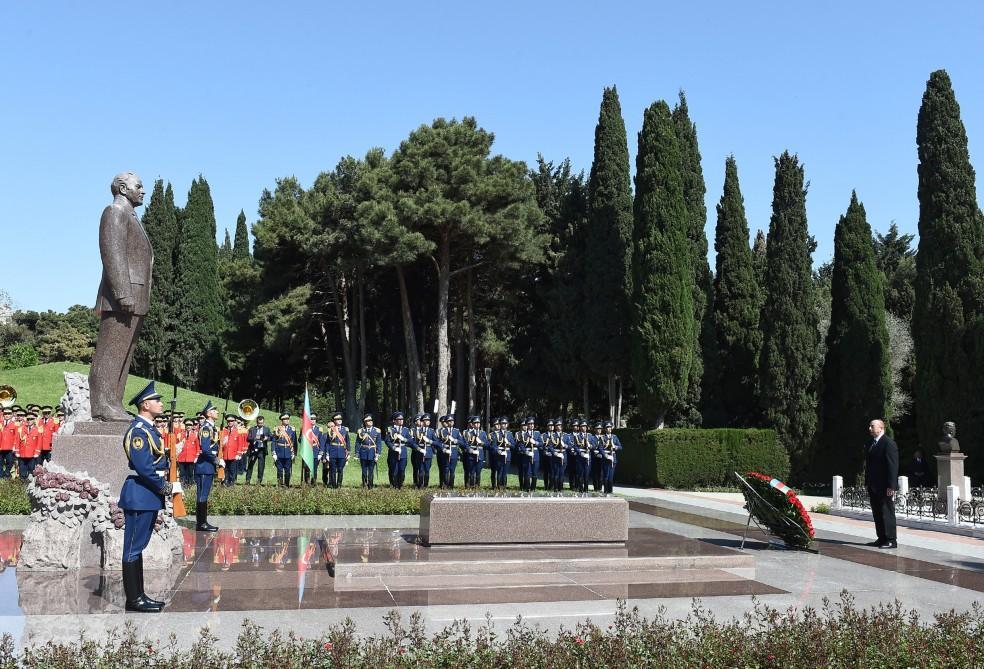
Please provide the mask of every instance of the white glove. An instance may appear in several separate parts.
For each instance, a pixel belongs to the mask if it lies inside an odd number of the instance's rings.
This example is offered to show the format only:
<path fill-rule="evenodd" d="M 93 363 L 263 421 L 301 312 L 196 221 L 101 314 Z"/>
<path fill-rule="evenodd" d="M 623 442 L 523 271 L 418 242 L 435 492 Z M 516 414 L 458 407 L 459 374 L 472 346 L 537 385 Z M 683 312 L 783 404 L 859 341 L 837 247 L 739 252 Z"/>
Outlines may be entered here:
<path fill-rule="evenodd" d="M 171 483 L 172 489 L 172 494 L 183 494 L 183 489 L 180 481 L 176 481 Z"/>
<path fill-rule="evenodd" d="M 218 466 L 221 467 L 225 467 L 225 460 L 220 458 L 218 461 Z"/>

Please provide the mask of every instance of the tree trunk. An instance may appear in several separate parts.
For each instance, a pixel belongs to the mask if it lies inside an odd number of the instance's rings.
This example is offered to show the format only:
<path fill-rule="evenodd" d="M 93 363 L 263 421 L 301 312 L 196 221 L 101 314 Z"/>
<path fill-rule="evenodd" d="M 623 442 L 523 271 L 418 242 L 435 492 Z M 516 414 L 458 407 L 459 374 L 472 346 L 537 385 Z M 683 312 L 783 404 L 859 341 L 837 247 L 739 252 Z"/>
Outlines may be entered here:
<path fill-rule="evenodd" d="M 367 388 L 366 386 L 368 370 L 367 363 L 367 350 L 365 322 L 364 295 L 363 278 L 360 270 L 357 279 L 358 305 L 358 321 L 359 343 L 360 365 L 360 387 L 359 408 L 360 420 L 365 411 Z"/>
<path fill-rule="evenodd" d="M 589 381 L 586 377 L 583 381 L 583 414 L 586 419 L 590 416 L 589 389 Z"/>
<path fill-rule="evenodd" d="M 449 317 L 450 255 L 450 241 L 449 236 L 446 232 L 440 242 L 438 264 L 438 286 L 437 325 L 437 360 L 436 399 L 439 403 L 439 413 L 447 412 L 449 395 L 448 389 L 450 372 Z"/>
<path fill-rule="evenodd" d="M 464 319 L 463 310 L 459 308 L 456 312 L 457 319 L 456 328 L 455 355 L 455 394 L 456 408 L 455 417 L 456 425 L 463 426 L 464 418 L 471 410 L 467 404 L 467 394 L 466 375 L 467 371 L 466 358 L 467 353 L 464 332 Z"/>
<path fill-rule="evenodd" d="M 342 347 L 342 355 L 345 383 L 345 405 L 346 423 L 351 424 L 361 424 L 361 421 L 355 423 L 357 411 L 355 400 L 355 380 L 354 359 L 350 325 L 350 315 L 347 303 L 347 291 L 343 277 L 337 286 L 332 276 L 329 274 L 329 284 L 336 309 L 337 320 Z"/>
<path fill-rule="evenodd" d="M 618 378 L 618 399 L 615 419 L 614 420 L 614 424 L 615 428 L 621 428 L 621 415 L 623 394 L 623 390 L 622 379 L 620 375 Z"/>
<path fill-rule="evenodd" d="M 407 410 L 413 413 L 424 412 L 424 397 L 420 363 L 406 283 L 402 267 L 398 266 L 396 268 L 400 293 L 405 348 L 407 363 L 408 387 Z"/>
<path fill-rule="evenodd" d="M 382 425 L 383 416 L 387 419 L 392 413 L 392 408 L 391 404 L 392 398 L 390 381 L 387 376 L 386 371 L 387 371 L 385 366 L 380 369 L 382 381 L 382 389 L 381 416 L 377 418 L 378 425 Z"/>
<path fill-rule="evenodd" d="M 473 270 L 469 269 L 467 273 L 466 300 L 468 315 L 468 400 L 469 414 L 479 414 L 476 382 L 477 370 L 477 349 L 475 333 L 475 322 L 473 300 Z"/>

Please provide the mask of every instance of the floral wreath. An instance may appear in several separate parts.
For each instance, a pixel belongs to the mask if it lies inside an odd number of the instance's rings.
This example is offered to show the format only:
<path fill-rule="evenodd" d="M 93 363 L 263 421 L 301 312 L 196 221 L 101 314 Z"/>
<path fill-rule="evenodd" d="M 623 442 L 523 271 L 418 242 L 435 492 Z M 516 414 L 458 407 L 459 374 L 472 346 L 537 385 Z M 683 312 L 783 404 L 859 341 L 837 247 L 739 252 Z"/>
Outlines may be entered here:
<path fill-rule="evenodd" d="M 747 472 L 744 477 L 739 477 L 763 500 L 769 503 L 775 513 L 760 513 L 761 501 L 752 498 L 749 490 L 743 490 L 749 512 L 774 535 L 781 539 L 789 546 L 799 548 L 807 548 L 816 535 L 809 514 L 792 489 L 779 480 L 756 472 Z"/>

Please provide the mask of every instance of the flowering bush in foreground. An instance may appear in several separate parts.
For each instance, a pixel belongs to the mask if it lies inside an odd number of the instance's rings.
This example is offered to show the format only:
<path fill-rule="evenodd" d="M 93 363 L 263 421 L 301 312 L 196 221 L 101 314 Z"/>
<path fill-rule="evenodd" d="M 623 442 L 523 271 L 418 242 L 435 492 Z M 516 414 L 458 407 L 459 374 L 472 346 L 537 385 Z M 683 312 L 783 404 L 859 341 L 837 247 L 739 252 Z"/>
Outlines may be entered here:
<path fill-rule="evenodd" d="M 415 613 L 407 622 L 395 611 L 385 616 L 388 633 L 378 636 L 361 636 L 351 619 L 332 627 L 320 638 L 302 638 L 277 632 L 267 634 L 247 620 L 232 651 L 215 650 L 215 637 L 205 628 L 191 650 L 180 650 L 174 637 L 161 646 L 138 639 L 131 625 L 101 641 L 84 639 L 70 644 L 47 643 L 17 653 L 8 634 L 0 645 L 0 669 L 67 669 L 96 667 L 218 669 L 274 667 L 279 668 L 410 668 L 541 669 L 578 667 L 625 669 L 662 666 L 669 669 L 743 667 L 861 667 L 868 669 L 911 667 L 950 669 L 981 666 L 984 661 L 984 618 L 978 604 L 970 612 L 938 614 L 932 622 L 923 622 L 917 613 L 903 610 L 899 603 L 863 610 L 856 608 L 851 597 L 843 592 L 838 603 L 824 602 L 823 610 L 779 611 L 756 602 L 753 611 L 738 620 L 718 621 L 698 601 L 684 620 L 671 620 L 661 615 L 647 620 L 621 602 L 611 624 L 584 622 L 553 635 L 520 619 L 504 632 L 496 631 L 490 620 L 477 628 L 459 620 L 432 637 L 426 634 L 422 617 Z"/>

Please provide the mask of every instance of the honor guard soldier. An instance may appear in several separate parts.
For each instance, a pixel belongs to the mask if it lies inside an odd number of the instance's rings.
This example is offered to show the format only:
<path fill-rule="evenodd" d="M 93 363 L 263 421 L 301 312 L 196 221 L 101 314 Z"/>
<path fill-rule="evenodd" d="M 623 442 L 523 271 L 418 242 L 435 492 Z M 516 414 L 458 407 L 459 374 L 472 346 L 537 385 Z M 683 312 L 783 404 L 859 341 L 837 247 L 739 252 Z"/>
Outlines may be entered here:
<path fill-rule="evenodd" d="M 148 612 L 161 612 L 164 602 L 149 598 L 144 591 L 142 552 L 149 543 L 159 511 L 165 508 L 165 497 L 171 494 L 171 486 L 159 472 L 166 464 L 161 436 L 152 421 L 163 411 L 163 405 L 152 381 L 130 401 L 139 411 L 130 424 L 123 440 L 123 444 L 129 468 L 135 472 L 127 477 L 121 489 L 118 506 L 123 510 L 125 519 L 122 555 L 122 571 L 127 611 Z"/>
<path fill-rule="evenodd" d="M 559 493 L 563 488 L 564 473 L 569 443 L 568 435 L 562 432 L 563 421 L 559 418 L 554 420 L 554 429 L 545 436 L 547 461 L 540 463 L 545 472 L 549 467 L 550 474 L 549 478 L 544 477 L 545 488 Z"/>
<path fill-rule="evenodd" d="M 262 484 L 265 466 L 265 461 L 268 454 L 269 445 L 272 440 L 272 434 L 269 428 L 265 426 L 265 417 L 259 414 L 256 418 L 256 424 L 248 430 L 247 437 L 248 448 L 247 455 L 246 484 L 250 484 L 254 467 L 255 465 L 257 472 L 257 484 Z"/>
<path fill-rule="evenodd" d="M 309 469 L 306 463 L 302 461 L 302 483 L 313 485 L 317 484 L 317 477 L 318 465 L 321 455 L 321 444 L 323 440 L 323 434 L 320 428 L 317 424 L 317 414 L 312 412 L 309 416 L 312 426 L 313 443 L 311 444 L 313 456 L 312 461 L 313 469 Z"/>
<path fill-rule="evenodd" d="M 555 432 L 555 419 L 549 418 L 546 422 L 547 431 L 541 434 L 542 440 L 542 444 L 540 448 L 540 472 L 543 480 L 544 490 L 552 490 L 552 482 L 553 446 L 550 438 Z"/>
<path fill-rule="evenodd" d="M 323 470 L 323 478 L 327 474 L 327 485 L 332 488 L 341 488 L 343 481 L 344 470 L 350 456 L 349 443 L 349 429 L 343 425 L 343 415 L 339 412 L 335 412 L 332 416 L 332 422 L 329 426 L 325 447 L 326 466 Z"/>
<path fill-rule="evenodd" d="M 462 450 L 462 459 L 465 477 L 465 487 L 477 488 L 481 481 L 481 473 L 485 463 L 486 450 L 489 445 L 488 434 L 480 428 L 481 420 L 479 416 L 473 415 L 468 418 L 468 427 L 462 435 L 466 445 Z"/>
<path fill-rule="evenodd" d="M 591 478 L 593 490 L 597 492 L 601 491 L 603 487 L 602 480 L 602 464 L 603 456 L 598 448 L 598 445 L 603 433 L 603 421 L 597 421 L 594 425 L 594 432 L 592 444 L 591 473 Z"/>
<path fill-rule="evenodd" d="M 516 461 L 519 470 L 520 486 L 521 490 L 529 492 L 535 490 L 536 474 L 539 463 L 539 448 L 542 442 L 541 434 L 535 430 L 535 418 L 529 417 L 524 420 L 522 425 L 523 430 L 515 434 Z"/>
<path fill-rule="evenodd" d="M 293 460 L 295 456 L 296 442 L 296 432 L 289 422 L 291 415 L 283 412 L 280 416 L 280 424 L 274 432 L 273 445 L 278 484 L 289 488 Z"/>
<path fill-rule="evenodd" d="M 496 429 L 490 436 L 490 456 L 491 482 L 492 488 L 505 490 L 507 485 L 507 478 L 515 444 L 515 440 L 512 433 L 509 429 L 509 422 L 507 417 L 503 416 L 495 420 Z"/>
<path fill-rule="evenodd" d="M 440 417 L 441 427 L 437 432 L 438 441 L 436 457 L 439 469 L 439 488 L 453 488 L 455 472 L 457 465 L 459 450 L 464 444 L 459 431 L 453 426 L 454 416 L 448 414 Z"/>
<path fill-rule="evenodd" d="M 180 480 L 183 486 L 191 487 L 195 477 L 195 465 L 200 448 L 198 434 L 199 427 L 195 420 L 189 418 L 184 420 L 184 428 L 182 439 L 176 443 L 177 459 Z"/>
<path fill-rule="evenodd" d="M 401 489 L 405 480 L 405 470 L 407 465 L 409 454 L 413 447 L 413 438 L 409 429 L 404 426 L 404 414 L 398 411 L 393 413 L 391 419 L 392 423 L 387 430 L 384 436 L 388 451 L 387 458 L 389 482 L 391 487 Z"/>
<path fill-rule="evenodd" d="M 378 429 L 373 426 L 373 418 L 372 414 L 366 414 L 363 419 L 363 427 L 358 430 L 356 442 L 357 453 L 362 469 L 362 486 L 371 490 L 374 486 L 376 465 L 381 451 L 382 436 Z"/>
<path fill-rule="evenodd" d="M 572 436 L 572 447 L 570 455 L 573 461 L 573 468 L 572 489 L 579 492 L 587 492 L 590 473 L 590 462 L 592 447 L 592 440 L 587 431 L 588 422 L 582 418 L 578 423 L 578 429 Z"/>
<path fill-rule="evenodd" d="M 231 414 L 226 414 L 225 419 L 226 423 L 226 427 L 220 431 L 221 456 L 225 466 L 225 476 L 224 485 L 232 487 L 235 483 L 239 456 L 238 451 L 237 427 L 235 423 L 235 416 Z"/>
<path fill-rule="evenodd" d="M 12 407 L 5 407 L 3 410 L 3 419 L 0 428 L 0 479 L 10 479 L 16 463 L 15 456 L 15 445 L 19 440 L 19 427 L 14 418 L 14 411 Z"/>
<path fill-rule="evenodd" d="M 199 429 L 199 449 L 195 466 L 196 502 L 196 531 L 216 532 L 218 528 L 208 523 L 207 516 L 208 498 L 218 467 L 224 465 L 219 454 L 219 436 L 216 429 L 215 422 L 218 418 L 218 410 L 209 400 L 202 411 L 203 420 Z"/>
<path fill-rule="evenodd" d="M 430 426 L 430 415 L 425 413 L 417 415 L 415 431 L 413 435 L 414 441 L 414 450 L 411 456 L 415 488 L 422 489 L 429 487 L 430 468 L 432 464 L 437 437 L 435 432 Z"/>
<path fill-rule="evenodd" d="M 617 461 L 617 452 L 623 448 L 618 437 L 613 433 L 613 421 L 605 421 L 604 426 L 604 433 L 597 439 L 596 449 L 601 457 L 601 480 L 605 494 L 612 494 L 615 469 Z"/>

